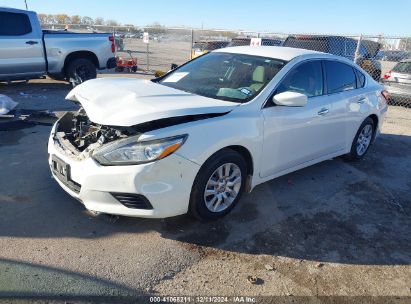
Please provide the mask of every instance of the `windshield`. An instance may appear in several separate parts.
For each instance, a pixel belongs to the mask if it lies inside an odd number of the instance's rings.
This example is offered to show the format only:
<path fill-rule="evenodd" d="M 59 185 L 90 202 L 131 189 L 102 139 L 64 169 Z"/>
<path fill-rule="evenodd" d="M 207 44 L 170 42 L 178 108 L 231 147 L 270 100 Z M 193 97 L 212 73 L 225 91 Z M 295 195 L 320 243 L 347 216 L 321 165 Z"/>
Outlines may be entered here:
<path fill-rule="evenodd" d="M 240 54 L 235 54 L 219 52 L 204 55 L 192 61 L 172 72 L 158 82 L 170 87 L 203 96 L 227 101 L 240 102 L 245 102 L 250 100 L 256 96 L 271 80 L 281 69 L 286 63 L 286 61 L 270 58 Z"/>

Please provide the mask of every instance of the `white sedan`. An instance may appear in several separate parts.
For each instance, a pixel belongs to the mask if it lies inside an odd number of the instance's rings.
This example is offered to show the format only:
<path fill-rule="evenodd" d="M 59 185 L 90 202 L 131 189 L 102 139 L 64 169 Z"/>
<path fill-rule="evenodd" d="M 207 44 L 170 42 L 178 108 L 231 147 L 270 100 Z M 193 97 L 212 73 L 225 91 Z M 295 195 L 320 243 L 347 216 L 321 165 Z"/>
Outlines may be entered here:
<path fill-rule="evenodd" d="M 97 212 L 129 216 L 161 218 L 175 216 L 189 212 L 200 219 L 215 219 L 223 216 L 232 210 L 239 201 L 242 193 L 251 191 L 255 186 L 282 175 L 344 154 L 355 160 L 362 159 L 381 128 L 387 107 L 386 100 L 387 96 L 383 88 L 358 66 L 341 57 L 299 49 L 270 47 L 234 47 L 214 51 L 189 62 L 160 78 L 150 81 L 146 80 L 107 78 L 88 81 L 72 90 L 66 98 L 78 102 L 83 106 L 77 113 L 67 113 L 52 128 L 48 149 L 50 166 L 55 179 L 65 191 L 82 202 L 87 209 Z"/>

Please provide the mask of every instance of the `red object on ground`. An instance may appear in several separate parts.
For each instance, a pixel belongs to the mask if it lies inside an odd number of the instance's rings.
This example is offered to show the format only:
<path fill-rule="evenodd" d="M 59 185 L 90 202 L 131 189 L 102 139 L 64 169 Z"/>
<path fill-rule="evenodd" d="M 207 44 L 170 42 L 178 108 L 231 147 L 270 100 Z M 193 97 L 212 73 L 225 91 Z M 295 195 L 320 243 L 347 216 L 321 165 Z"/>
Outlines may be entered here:
<path fill-rule="evenodd" d="M 137 58 L 134 58 L 131 54 L 131 52 L 129 52 L 130 58 L 126 59 L 122 58 L 123 57 L 116 56 L 116 62 L 117 66 L 116 68 L 116 72 L 122 72 L 126 70 L 128 70 L 128 72 L 137 72 Z"/>

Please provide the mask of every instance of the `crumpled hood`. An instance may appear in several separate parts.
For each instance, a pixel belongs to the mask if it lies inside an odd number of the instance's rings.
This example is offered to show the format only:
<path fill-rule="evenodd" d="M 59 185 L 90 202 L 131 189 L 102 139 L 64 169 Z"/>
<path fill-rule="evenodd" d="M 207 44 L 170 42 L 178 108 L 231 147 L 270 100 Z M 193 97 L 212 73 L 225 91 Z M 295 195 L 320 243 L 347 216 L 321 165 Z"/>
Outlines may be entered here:
<path fill-rule="evenodd" d="M 104 125 L 128 127 L 146 122 L 160 119 L 190 115 L 209 114 L 223 113 L 228 112 L 240 104 L 200 96 L 178 90 L 147 80 L 143 80 L 128 78 L 101 78 L 88 81 L 76 87 L 67 95 L 66 99 L 80 102 L 92 122 Z"/>

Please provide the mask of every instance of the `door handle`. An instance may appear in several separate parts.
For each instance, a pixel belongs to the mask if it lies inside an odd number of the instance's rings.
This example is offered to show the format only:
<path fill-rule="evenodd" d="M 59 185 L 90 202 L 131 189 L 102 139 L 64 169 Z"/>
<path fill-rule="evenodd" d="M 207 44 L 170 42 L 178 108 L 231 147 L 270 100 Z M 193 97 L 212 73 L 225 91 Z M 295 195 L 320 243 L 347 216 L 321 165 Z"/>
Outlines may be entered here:
<path fill-rule="evenodd" d="M 26 41 L 26 44 L 32 45 L 37 44 L 39 43 L 36 41 Z"/>
<path fill-rule="evenodd" d="M 318 115 L 323 116 L 329 113 L 329 109 L 328 108 L 325 108 L 321 109 L 318 113 Z"/>
<path fill-rule="evenodd" d="M 364 97 L 360 99 L 356 102 L 359 104 L 363 104 L 366 100 L 366 98 Z"/>

